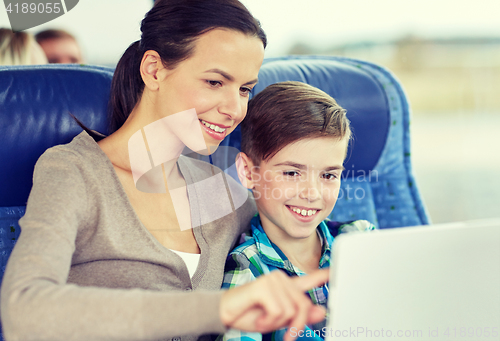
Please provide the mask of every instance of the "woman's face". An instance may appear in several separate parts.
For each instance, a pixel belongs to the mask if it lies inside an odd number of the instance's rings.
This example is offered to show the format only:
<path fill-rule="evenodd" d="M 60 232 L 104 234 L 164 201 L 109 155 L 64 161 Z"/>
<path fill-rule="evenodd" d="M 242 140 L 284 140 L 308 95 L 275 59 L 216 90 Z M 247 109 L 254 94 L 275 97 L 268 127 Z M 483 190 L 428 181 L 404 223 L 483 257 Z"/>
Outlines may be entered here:
<path fill-rule="evenodd" d="M 264 49 L 262 41 L 258 38 L 235 31 L 222 29 L 214 29 L 202 35 L 197 39 L 194 51 L 191 57 L 181 62 L 173 69 L 161 69 L 165 73 L 164 78 L 160 85 L 157 119 L 194 108 L 198 119 L 193 128 L 193 134 L 200 135 L 200 128 L 205 143 L 210 153 L 214 152 L 220 143 L 245 117 L 250 92 L 257 82 L 258 72 L 264 58 Z M 182 141 L 184 136 L 179 136 Z"/>

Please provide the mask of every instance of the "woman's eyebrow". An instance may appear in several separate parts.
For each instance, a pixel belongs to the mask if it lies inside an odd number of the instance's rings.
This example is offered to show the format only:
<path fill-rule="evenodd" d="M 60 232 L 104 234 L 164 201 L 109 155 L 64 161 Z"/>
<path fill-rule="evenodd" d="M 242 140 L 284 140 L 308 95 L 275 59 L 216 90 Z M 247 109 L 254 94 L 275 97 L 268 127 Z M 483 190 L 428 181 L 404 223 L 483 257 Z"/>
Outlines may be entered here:
<path fill-rule="evenodd" d="M 234 77 L 229 74 L 228 73 L 217 68 L 213 68 L 215 69 L 211 69 L 204 72 L 207 73 L 217 73 L 224 77 L 226 79 L 230 81 L 234 81 Z M 245 83 L 244 85 L 256 84 L 258 81 L 257 77 L 256 79 L 253 80 Z"/>

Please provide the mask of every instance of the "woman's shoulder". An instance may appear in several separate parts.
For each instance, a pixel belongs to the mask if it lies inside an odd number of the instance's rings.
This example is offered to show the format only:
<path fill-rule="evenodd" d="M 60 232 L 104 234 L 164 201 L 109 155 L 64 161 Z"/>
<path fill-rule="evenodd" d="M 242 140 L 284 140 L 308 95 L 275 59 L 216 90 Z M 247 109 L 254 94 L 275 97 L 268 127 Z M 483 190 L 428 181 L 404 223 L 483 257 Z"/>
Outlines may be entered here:
<path fill-rule="evenodd" d="M 189 156 L 181 155 L 178 160 L 179 167 L 180 167 L 183 174 L 185 177 L 185 173 L 189 173 L 190 176 L 194 178 L 198 181 L 209 178 L 213 176 L 223 172 L 220 168 L 207 162 L 190 157 Z"/>
<path fill-rule="evenodd" d="M 49 167 L 58 170 L 73 169 L 77 168 L 82 169 L 92 169 L 96 171 L 101 167 L 108 167 L 103 156 L 104 154 L 93 138 L 84 131 L 83 132 L 74 137 L 69 143 L 57 145 L 47 149 L 39 158 L 35 166 L 35 170 L 42 168 Z"/>
<path fill-rule="evenodd" d="M 181 156 L 178 161 L 179 166 L 187 184 L 191 184 L 203 182 L 207 184 L 214 184 L 218 181 L 223 181 L 225 182 L 232 195 L 236 195 L 245 202 L 249 195 L 249 191 L 245 188 L 231 176 L 218 167 L 207 162 L 189 157 L 185 156 Z"/>
<path fill-rule="evenodd" d="M 95 156 L 100 149 L 99 147 L 92 137 L 91 137 L 84 131 L 74 137 L 69 143 L 56 145 L 47 149 L 41 156 L 41 158 L 49 158 L 56 159 L 60 158 L 62 159 L 73 158 L 77 159 L 78 158 L 90 157 Z"/>
<path fill-rule="evenodd" d="M 244 231 L 248 230 L 251 217 L 256 213 L 256 207 L 251 193 L 234 179 L 219 168 L 206 162 L 190 158 L 185 156 L 181 156 L 178 161 L 181 172 L 185 180 L 190 198 L 190 203 L 195 206 L 198 211 L 203 212 L 204 222 L 213 221 L 222 218 L 228 218 L 227 222 L 234 224 L 240 228 L 232 229 L 239 234 Z"/>

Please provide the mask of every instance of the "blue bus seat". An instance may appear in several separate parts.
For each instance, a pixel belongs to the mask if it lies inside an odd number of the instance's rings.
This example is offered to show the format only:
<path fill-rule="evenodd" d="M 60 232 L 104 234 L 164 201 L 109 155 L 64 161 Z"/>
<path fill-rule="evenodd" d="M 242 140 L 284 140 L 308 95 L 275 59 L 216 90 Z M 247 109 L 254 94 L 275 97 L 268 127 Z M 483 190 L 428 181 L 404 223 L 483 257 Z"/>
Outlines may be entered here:
<path fill-rule="evenodd" d="M 113 68 L 73 65 L 54 65 L 37 66 L 0 66 L 0 218 L 0 283 L 3 276 L 8 258 L 20 233 L 18 221 L 24 214 L 25 207 L 32 184 L 32 177 L 35 163 L 41 154 L 50 147 L 70 142 L 82 129 L 78 126 L 69 113 L 74 115 L 85 124 L 102 133 L 107 133 L 107 108 Z"/>

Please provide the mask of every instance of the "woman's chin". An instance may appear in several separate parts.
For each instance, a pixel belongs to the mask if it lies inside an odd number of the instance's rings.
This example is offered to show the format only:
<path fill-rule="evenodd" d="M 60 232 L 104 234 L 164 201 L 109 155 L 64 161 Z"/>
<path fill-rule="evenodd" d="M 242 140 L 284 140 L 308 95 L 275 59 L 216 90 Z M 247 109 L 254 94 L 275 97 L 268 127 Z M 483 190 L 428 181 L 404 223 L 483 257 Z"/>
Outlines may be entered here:
<path fill-rule="evenodd" d="M 203 155 L 210 155 L 214 153 L 215 153 L 219 146 L 219 144 L 208 145 L 207 143 L 207 149 L 206 152 L 208 153 Z"/>
<path fill-rule="evenodd" d="M 196 153 L 202 155 L 206 156 L 211 155 L 218 149 L 219 145 L 220 144 L 210 145 L 207 144 L 207 148 L 202 150 L 196 150 Z"/>

